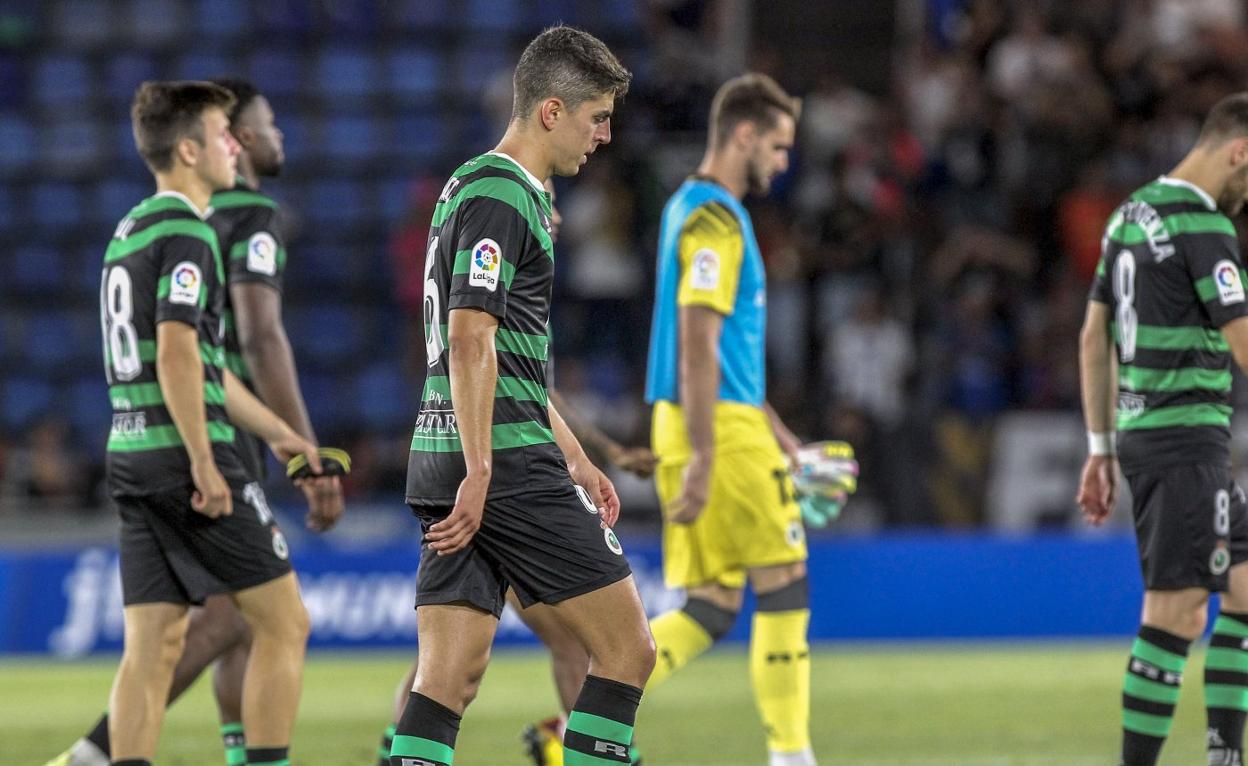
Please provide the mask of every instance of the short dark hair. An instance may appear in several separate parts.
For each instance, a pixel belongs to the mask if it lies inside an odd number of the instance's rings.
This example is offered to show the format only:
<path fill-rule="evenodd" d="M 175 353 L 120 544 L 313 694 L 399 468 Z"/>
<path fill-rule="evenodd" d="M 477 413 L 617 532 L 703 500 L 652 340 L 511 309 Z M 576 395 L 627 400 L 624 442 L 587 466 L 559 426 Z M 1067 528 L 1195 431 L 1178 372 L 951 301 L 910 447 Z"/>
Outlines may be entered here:
<path fill-rule="evenodd" d="M 209 82 L 197 81 L 146 81 L 138 88 L 131 109 L 132 127 L 137 149 L 152 172 L 168 171 L 173 165 L 173 151 L 179 140 L 190 137 L 203 145 L 204 139 L 201 117 L 208 108 L 219 107 L 228 114 L 236 101 L 228 90 Z"/>
<path fill-rule="evenodd" d="M 257 87 L 250 81 L 242 78 L 232 77 L 224 77 L 211 79 L 212 83 L 230 92 L 235 100 L 234 104 L 227 114 L 231 124 L 231 129 L 241 113 L 261 94 Z"/>
<path fill-rule="evenodd" d="M 565 26 L 556 26 L 541 32 L 523 51 L 513 77 L 514 92 L 512 119 L 525 119 L 538 102 L 549 97 L 559 98 L 571 110 L 583 103 L 609 92 L 616 98 L 626 95 L 632 76 L 602 41 L 584 31 Z"/>
<path fill-rule="evenodd" d="M 772 77 L 759 73 L 747 73 L 726 81 L 718 90 L 712 102 L 710 120 L 710 134 L 713 146 L 718 147 L 723 146 L 737 125 L 747 121 L 756 123 L 763 132 L 769 130 L 777 124 L 779 114 L 787 114 L 796 121 L 800 118 L 801 100 L 789 95 Z"/>
<path fill-rule="evenodd" d="M 1202 126 L 1197 143 L 1202 144 L 1238 137 L 1248 136 L 1248 92 L 1240 92 L 1223 98 L 1211 109 Z"/>

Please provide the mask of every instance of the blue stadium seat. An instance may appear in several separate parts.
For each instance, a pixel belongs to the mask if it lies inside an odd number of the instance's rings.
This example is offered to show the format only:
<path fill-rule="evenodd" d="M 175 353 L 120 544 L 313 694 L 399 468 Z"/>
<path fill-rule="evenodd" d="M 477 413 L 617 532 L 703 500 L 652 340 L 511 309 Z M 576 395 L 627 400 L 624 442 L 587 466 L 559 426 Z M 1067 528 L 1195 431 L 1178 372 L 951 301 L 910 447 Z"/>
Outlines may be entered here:
<path fill-rule="evenodd" d="M 187 28 L 187 19 L 183 11 L 183 4 L 177 0 L 130 0 L 124 28 L 130 41 L 139 43 L 146 47 L 160 47 L 176 43 L 192 30 Z"/>
<path fill-rule="evenodd" d="M 292 285 L 297 282 L 314 285 L 319 289 L 330 288 L 349 284 L 352 271 L 348 253 L 341 246 L 326 244 L 310 238 L 299 241 L 296 251 L 289 256 L 286 280 Z M 319 224 L 310 217 L 306 222 L 310 229 L 319 229 Z"/>
<path fill-rule="evenodd" d="M 0 184 L 0 230 L 11 231 L 17 226 L 19 211 L 19 204 L 11 184 Z M 0 264 L 4 263 L 3 256 L 0 256 Z M 20 212 L 25 213 L 23 205 Z M 0 292 L 2 292 L 3 285 L 0 285 Z"/>
<path fill-rule="evenodd" d="M 108 99 L 120 105 L 129 106 L 137 89 L 142 82 L 159 78 L 161 72 L 152 58 L 134 51 L 125 51 L 108 58 L 105 92 Z"/>
<path fill-rule="evenodd" d="M 205 80 L 230 75 L 238 69 L 232 58 L 219 51 L 209 50 L 193 50 L 180 56 L 173 70 L 175 79 Z"/>
<path fill-rule="evenodd" d="M 74 361 L 80 350 L 77 346 L 77 341 L 82 340 L 71 316 L 64 312 L 42 312 L 27 317 L 25 331 L 25 347 L 22 355 L 25 360 L 25 369 L 49 374 Z"/>
<path fill-rule="evenodd" d="M 57 54 L 43 56 L 35 63 L 33 75 L 33 98 L 39 103 L 49 106 L 79 106 L 87 103 L 94 94 L 95 89 L 89 66 L 84 59 L 76 56 Z"/>
<path fill-rule="evenodd" d="M 35 157 L 35 132 L 29 121 L 22 115 L 10 113 L 0 114 L 0 174 L 9 175 L 17 173 L 29 167 Z"/>
<path fill-rule="evenodd" d="M 62 182 L 50 181 L 37 184 L 30 188 L 29 207 L 34 223 L 42 228 L 50 230 L 67 230 L 81 223 L 81 213 L 83 209 L 82 193 L 76 185 Z"/>
<path fill-rule="evenodd" d="M 266 39 L 273 37 L 295 39 L 310 33 L 314 28 L 314 5 L 303 0 L 267 0 L 266 2 L 253 4 L 256 22 Z"/>
<path fill-rule="evenodd" d="M 314 150 L 312 132 L 303 114 L 293 108 L 283 108 L 279 105 L 275 105 L 276 123 L 283 133 L 283 145 L 287 166 L 292 167 L 314 155 Z"/>
<path fill-rule="evenodd" d="M 6 375 L 13 375 L 19 370 L 23 346 L 22 340 L 23 326 L 21 316 L 16 310 L 0 311 L 0 384 Z"/>
<path fill-rule="evenodd" d="M 0 54 L 0 109 L 18 108 L 24 106 L 27 94 L 25 67 L 21 56 L 6 52 Z"/>
<path fill-rule="evenodd" d="M 407 47 L 395 50 L 390 53 L 385 63 L 387 72 L 387 86 L 391 93 L 403 99 L 432 99 L 441 92 L 445 69 L 443 58 L 435 49 Z"/>
<path fill-rule="evenodd" d="M 408 175 L 383 179 L 377 186 L 378 190 L 377 207 L 382 220 L 393 226 L 402 218 L 409 206 L 413 189 L 413 181 Z"/>
<path fill-rule="evenodd" d="M 359 408 L 359 415 L 367 427 L 375 431 L 388 432 L 408 427 L 414 412 L 412 386 L 406 381 L 396 354 L 393 360 L 374 363 L 354 378 L 355 389 L 353 399 Z"/>
<path fill-rule="evenodd" d="M 116 31 L 117 15 L 108 3 L 103 3 L 92 0 L 62 0 L 55 5 L 51 15 L 50 29 L 54 30 L 58 39 L 69 47 L 80 48 L 99 46 L 109 41 Z"/>
<path fill-rule="evenodd" d="M 91 444 L 102 444 L 106 440 L 111 421 L 111 406 L 108 398 L 106 382 L 102 371 L 82 375 L 73 382 L 65 392 L 67 414 L 80 439 Z"/>
<path fill-rule="evenodd" d="M 354 356 L 366 350 L 366 334 L 359 316 L 344 304 L 330 303 L 321 303 L 316 305 L 292 309 L 285 312 L 287 329 L 293 345 L 300 359 L 306 358 L 321 369 L 339 369 Z"/>
<path fill-rule="evenodd" d="M 118 119 L 109 128 L 112 160 L 115 164 L 113 169 L 117 172 L 127 171 L 135 174 L 142 173 L 148 181 L 149 194 L 154 192 L 154 183 L 136 149 L 130 119 Z"/>
<path fill-rule="evenodd" d="M 434 160 L 447 153 L 450 148 L 446 139 L 448 122 L 446 116 L 429 110 L 399 113 L 396 124 L 396 134 L 402 138 L 399 148 L 401 158 L 422 161 Z"/>
<path fill-rule="evenodd" d="M 107 178 L 102 180 L 94 187 L 93 212 L 94 219 L 114 226 L 126 213 L 154 191 L 151 181 L 142 181 L 132 178 Z"/>
<path fill-rule="evenodd" d="M 77 253 L 69 258 L 74 276 L 73 282 L 81 295 L 90 296 L 92 301 L 96 301 L 101 289 L 101 285 L 104 254 L 108 244 L 107 240 L 102 238 L 99 242 L 85 243 L 78 248 Z"/>
<path fill-rule="evenodd" d="M 366 162 L 373 159 L 391 146 L 389 137 L 385 135 L 387 126 L 376 118 L 368 114 L 340 114 L 326 118 L 322 130 L 322 154 L 327 157 L 350 162 Z"/>
<path fill-rule="evenodd" d="M 520 12 L 521 5 L 510 0 L 470 0 L 461 16 L 466 29 L 486 31 L 507 32 L 518 30 L 525 24 Z"/>
<path fill-rule="evenodd" d="M 67 268 L 67 259 L 60 249 L 46 245 L 33 245 L 19 248 L 10 254 L 11 274 L 15 286 L 24 294 L 39 293 L 49 294 L 56 293 L 63 295 L 69 292 L 67 288 L 75 283 L 71 270 Z"/>
<path fill-rule="evenodd" d="M 312 423 L 320 434 L 335 433 L 349 428 L 353 425 L 354 415 L 343 405 L 343 388 L 340 376 L 305 369 L 300 367 L 300 385 Z"/>
<path fill-rule="evenodd" d="M 398 30 L 417 32 L 429 32 L 452 27 L 457 15 L 451 10 L 455 7 L 450 0 L 394 0 L 386 4 L 389 25 Z"/>
<path fill-rule="evenodd" d="M 249 77 L 259 90 L 271 98 L 299 95 L 303 87 L 304 73 L 304 64 L 298 52 L 289 48 L 267 46 L 254 53 L 250 60 Z M 289 113 L 278 114 L 278 120 L 287 119 Z"/>
<path fill-rule="evenodd" d="M 516 57 L 508 47 L 488 38 L 478 38 L 470 41 L 458 50 L 455 61 L 456 87 L 466 93 L 480 94 L 493 77 L 500 73 L 513 71 Z"/>
<path fill-rule="evenodd" d="M 331 29 L 337 34 L 347 34 L 370 38 L 378 32 L 381 24 L 382 11 L 378 6 L 384 4 L 385 0 L 336 0 L 336 2 L 322 4 L 322 10 Z"/>
<path fill-rule="evenodd" d="M 248 37 L 252 20 L 247 3 L 242 0 L 198 0 L 193 11 L 194 27 L 198 36 L 227 40 Z"/>
<path fill-rule="evenodd" d="M 347 227 L 366 222 L 371 213 L 366 187 L 361 182 L 342 180 L 313 182 L 306 199 L 304 212 L 309 228 L 324 228 Z"/>
<path fill-rule="evenodd" d="M 530 6 L 531 10 L 530 24 L 540 27 L 545 27 L 557 20 L 565 24 L 576 26 L 583 24 L 582 17 L 591 15 L 582 12 L 581 3 L 576 0 L 538 0 Z M 596 20 L 603 11 L 603 6 L 611 5 L 615 3 L 591 3 L 592 18 Z"/>
<path fill-rule="evenodd" d="M 30 425 L 32 421 L 51 410 L 55 401 L 55 390 L 50 384 L 39 378 L 21 376 L 7 378 L 0 387 L 2 406 L 0 406 L 0 421 L 8 431 L 17 432 Z"/>
<path fill-rule="evenodd" d="M 106 160 L 105 140 L 98 121 L 83 119 L 67 120 L 57 120 L 44 127 L 41 137 L 40 167 L 56 174 L 75 174 L 94 169 Z"/>
<path fill-rule="evenodd" d="M 377 63 L 370 50 L 363 48 L 334 47 L 323 51 L 316 60 L 314 77 L 318 94 L 328 100 L 368 97 L 379 87 L 379 75 Z"/>

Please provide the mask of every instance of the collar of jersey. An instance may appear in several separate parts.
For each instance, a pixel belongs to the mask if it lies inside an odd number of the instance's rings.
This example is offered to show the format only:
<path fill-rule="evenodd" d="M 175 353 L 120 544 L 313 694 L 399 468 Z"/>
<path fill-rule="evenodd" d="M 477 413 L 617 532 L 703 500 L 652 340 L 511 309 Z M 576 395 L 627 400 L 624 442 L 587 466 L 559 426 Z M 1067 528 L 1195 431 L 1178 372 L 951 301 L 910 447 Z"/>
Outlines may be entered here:
<path fill-rule="evenodd" d="M 1159 182 L 1167 185 L 1178 186 L 1189 189 L 1199 196 L 1210 210 L 1216 210 L 1217 206 L 1212 197 L 1204 190 L 1194 184 L 1184 180 L 1163 175 L 1158 178 Z"/>
<path fill-rule="evenodd" d="M 211 206 L 205 211 L 200 211 L 190 199 L 185 195 L 177 191 L 171 190 L 166 190 L 153 195 L 154 198 L 161 197 L 170 197 L 178 199 L 184 202 L 201 220 L 206 219 L 211 212 Z"/>
<path fill-rule="evenodd" d="M 527 169 L 512 157 L 505 153 L 496 151 L 489 151 L 487 154 L 503 158 L 516 166 L 524 175 L 538 192 L 545 192 L 544 184 L 540 181 Z"/>

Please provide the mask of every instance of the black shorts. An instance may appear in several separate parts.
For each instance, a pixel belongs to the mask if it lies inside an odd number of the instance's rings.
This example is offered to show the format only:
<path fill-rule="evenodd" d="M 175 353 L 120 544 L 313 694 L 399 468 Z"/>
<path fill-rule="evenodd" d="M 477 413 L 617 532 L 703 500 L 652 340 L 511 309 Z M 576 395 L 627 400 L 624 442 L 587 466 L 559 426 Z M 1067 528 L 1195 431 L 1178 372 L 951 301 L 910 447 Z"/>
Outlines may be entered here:
<path fill-rule="evenodd" d="M 269 582 L 291 571 L 288 546 L 269 509 L 258 483 L 232 483 L 233 514 L 213 520 L 191 509 L 191 488 L 142 496 L 123 496 L 115 498 L 121 516 L 120 561 L 124 605 L 151 603 L 201 604 L 208 596 L 220 593 L 232 593 Z"/>
<path fill-rule="evenodd" d="M 617 538 L 601 519 L 583 489 L 571 484 L 540 488 L 486 502 L 480 529 L 466 548 L 451 556 L 439 556 L 422 543 L 422 553 L 418 569 L 416 606 L 464 602 L 499 616 L 503 610 L 505 590 L 512 586 L 524 608 L 538 602 L 551 604 L 593 591 L 629 577 L 631 570 Z M 451 513 L 451 507 L 412 506 L 424 532 Z"/>
<path fill-rule="evenodd" d="M 1126 476 L 1132 495 L 1132 508 L 1139 555 L 1146 588 L 1150 590 L 1174 590 L 1197 587 L 1216 592 L 1227 590 L 1230 567 L 1248 560 L 1248 518 L 1243 491 L 1233 481 L 1229 468 L 1198 464 L 1177 466 Z"/>

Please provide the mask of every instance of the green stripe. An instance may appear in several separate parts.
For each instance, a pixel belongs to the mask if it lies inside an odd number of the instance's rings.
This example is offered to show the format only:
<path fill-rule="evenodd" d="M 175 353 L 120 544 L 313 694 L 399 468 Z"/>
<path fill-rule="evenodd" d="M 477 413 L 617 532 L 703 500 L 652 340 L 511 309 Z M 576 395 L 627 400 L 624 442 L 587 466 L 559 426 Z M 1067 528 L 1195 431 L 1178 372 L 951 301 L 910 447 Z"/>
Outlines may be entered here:
<path fill-rule="evenodd" d="M 209 245 L 215 257 L 219 258 L 219 251 L 216 236 L 211 227 L 201 220 L 173 219 L 153 224 L 142 231 L 122 239 L 115 239 L 110 242 L 105 257 L 105 264 L 119 260 L 147 247 L 160 238 L 172 236 L 185 236 L 197 238 Z"/>
<path fill-rule="evenodd" d="M 615 742 L 625 745 L 631 744 L 633 733 L 633 727 L 626 724 L 603 717 L 581 711 L 573 710 L 569 716 L 566 728 L 594 738 Z"/>
<path fill-rule="evenodd" d="M 614 766 L 618 766 L 620 761 L 613 759 L 603 758 L 569 749 L 565 746 L 563 753 L 563 760 L 564 766 L 602 766 L 605 764 L 610 764 Z"/>
<path fill-rule="evenodd" d="M 523 175 L 515 163 L 507 160 L 500 156 L 492 154 L 483 154 L 473 159 L 461 166 L 453 173 L 453 177 L 459 178 L 487 167 L 505 170 L 514 174 Z"/>
<path fill-rule="evenodd" d="M 511 376 L 500 376 L 495 389 L 495 397 L 509 397 L 518 401 L 533 401 L 545 406 L 548 402 L 546 389 L 537 382 Z M 447 398 L 451 396 L 449 376 L 429 376 L 426 381 L 422 399 L 427 400 L 431 394 L 438 394 Z"/>
<path fill-rule="evenodd" d="M 1203 403 L 1198 404 L 1180 405 L 1150 409 L 1137 416 L 1131 417 L 1120 410 L 1117 420 L 1117 430 L 1131 430 L 1176 427 L 1211 426 L 1229 427 L 1232 408 L 1226 405 Z"/>
<path fill-rule="evenodd" d="M 1158 181 L 1154 181 L 1138 190 L 1130 196 L 1133 201 L 1143 201 L 1154 205 L 1184 202 L 1190 202 L 1205 206 L 1205 200 L 1197 193 L 1187 186 L 1169 184 Z"/>
<path fill-rule="evenodd" d="M 1123 709 L 1123 728 L 1129 731 L 1155 737 L 1167 737 L 1171 729 L 1172 717 L 1152 715 L 1131 710 Z"/>
<path fill-rule="evenodd" d="M 1237 686 L 1214 684 L 1206 684 L 1204 688 L 1204 696 L 1207 707 L 1218 708 L 1226 708 L 1243 711 L 1248 711 L 1248 688 Z"/>
<path fill-rule="evenodd" d="M 231 722 L 220 725 L 220 731 L 222 735 L 236 734 L 240 734 L 244 733 L 244 725 L 240 722 Z"/>
<path fill-rule="evenodd" d="M 503 329 L 498 329 L 496 336 L 496 350 L 523 356 L 545 362 L 548 356 L 549 346 L 549 340 L 547 335 L 538 335 Z"/>
<path fill-rule="evenodd" d="M 1186 657 L 1171 653 L 1153 645 L 1142 639 L 1137 637 L 1134 642 L 1131 652 L 1132 657 L 1140 659 L 1161 669 L 1181 674 L 1186 664 Z"/>
<path fill-rule="evenodd" d="M 461 250 L 456 252 L 453 273 L 455 275 L 470 274 L 472 251 L 468 250 Z M 515 271 L 515 266 L 505 258 L 500 261 L 501 269 L 501 279 L 505 287 L 509 289 L 513 280 Z"/>
<path fill-rule="evenodd" d="M 1213 633 L 1244 638 L 1248 638 L 1248 625 L 1225 615 L 1219 615 L 1214 624 Z"/>
<path fill-rule="evenodd" d="M 1229 345 L 1220 331 L 1210 328 L 1190 326 L 1170 327 L 1147 325 L 1139 325 L 1137 329 L 1136 344 L 1137 348 L 1160 350 L 1194 350 L 1217 353 L 1229 351 Z M 1116 341 L 1120 341 L 1116 322 L 1111 322 L 1111 330 Z"/>
<path fill-rule="evenodd" d="M 249 239 L 245 241 L 237 242 L 230 247 L 229 260 L 240 260 L 245 258 L 248 251 Z M 283 269 L 286 261 L 287 255 L 284 247 L 279 247 L 275 257 L 276 266 L 279 271 Z"/>
<path fill-rule="evenodd" d="M 225 365 L 225 352 L 223 346 L 213 346 L 206 342 L 201 341 L 199 347 L 201 360 L 206 364 L 220 368 Z M 150 364 L 156 362 L 157 350 L 156 340 L 138 340 L 138 347 L 140 362 Z M 105 347 L 106 363 L 112 365 L 111 349 Z"/>
<path fill-rule="evenodd" d="M 290 766 L 290 759 L 279 759 L 281 760 L 260 762 L 252 761 L 248 761 L 246 766 Z"/>
<path fill-rule="evenodd" d="M 1125 678 L 1123 692 L 1131 696 L 1154 702 L 1169 704 L 1176 704 L 1180 695 L 1180 688 L 1178 687 L 1146 679 L 1128 672 Z"/>
<path fill-rule="evenodd" d="M 522 421 L 514 423 L 494 424 L 491 429 L 491 445 L 494 450 L 511 449 L 555 442 L 552 430 L 535 421 Z M 458 434 L 432 435 L 414 433 L 410 450 L 426 452 L 459 452 L 463 449 Z"/>
<path fill-rule="evenodd" d="M 1195 282 L 1195 287 L 1201 301 L 1206 302 L 1211 302 L 1215 300 L 1221 300 L 1212 276 L 1207 276 L 1199 279 Z M 1238 268 L 1241 286 L 1248 283 L 1248 273 L 1242 268 Z"/>
<path fill-rule="evenodd" d="M 109 386 L 108 394 L 114 408 L 124 410 L 165 404 L 159 383 L 123 384 Z M 210 382 L 204 382 L 204 398 L 205 404 L 225 406 L 225 393 L 222 384 Z"/>
<path fill-rule="evenodd" d="M 1126 221 L 1124 217 L 1117 217 L 1109 229 L 1107 235 L 1110 239 L 1128 246 L 1159 239 L 1188 234 L 1216 234 L 1235 237 L 1234 225 L 1223 214 L 1210 212 L 1183 212 L 1160 218 L 1164 231 L 1154 232 L 1154 237 L 1150 239 L 1145 228 L 1138 223 Z"/>
<path fill-rule="evenodd" d="M 170 196 L 154 196 L 143 201 L 129 212 L 127 217 L 137 219 L 160 212 L 176 209 L 198 214 L 188 202 L 180 197 Z"/>
<path fill-rule="evenodd" d="M 221 210 L 241 207 L 256 206 L 277 209 L 277 205 L 275 201 L 260 193 L 244 190 L 230 190 L 214 193 L 209 204 L 215 210 Z"/>
<path fill-rule="evenodd" d="M 541 224 L 533 199 L 528 191 L 532 185 L 518 178 L 485 177 L 472 181 L 457 191 L 451 199 L 436 206 L 431 227 L 441 227 L 448 217 L 455 212 L 462 203 L 472 198 L 490 198 L 508 205 L 526 220 L 528 227 L 547 255 L 553 259 L 553 242 Z"/>
<path fill-rule="evenodd" d="M 183 443 L 174 424 L 148 426 L 142 434 L 130 435 L 111 432 L 106 449 L 112 452 L 134 452 L 181 446 Z M 208 435 L 211 442 L 219 442 L 232 443 L 235 438 L 235 430 L 233 426 L 223 421 L 208 421 L 207 426 Z"/>
<path fill-rule="evenodd" d="M 251 378 L 244 359 L 239 352 L 226 351 L 225 356 L 225 368 L 241 380 L 250 380 Z"/>
<path fill-rule="evenodd" d="M 1205 667 L 1221 670 L 1226 670 L 1243 673 L 1248 673 L 1248 653 L 1239 650 L 1222 647 L 1211 647 L 1207 649 Z"/>
<path fill-rule="evenodd" d="M 437 761 L 450 766 L 453 762 L 454 749 L 445 744 L 424 738 L 405 735 L 395 735 L 390 755 L 417 757 Z"/>
<path fill-rule="evenodd" d="M 1163 369 L 1125 365 L 1120 368 L 1120 382 L 1123 388 L 1133 391 L 1161 391 L 1168 392 L 1193 390 L 1230 391 L 1233 376 L 1229 370 L 1216 370 L 1196 368 Z"/>
<path fill-rule="evenodd" d="M 1105 277 L 1106 269 L 1104 259 L 1098 261 L 1095 273 L 1095 277 Z"/>

